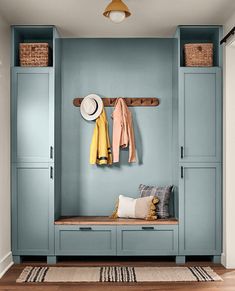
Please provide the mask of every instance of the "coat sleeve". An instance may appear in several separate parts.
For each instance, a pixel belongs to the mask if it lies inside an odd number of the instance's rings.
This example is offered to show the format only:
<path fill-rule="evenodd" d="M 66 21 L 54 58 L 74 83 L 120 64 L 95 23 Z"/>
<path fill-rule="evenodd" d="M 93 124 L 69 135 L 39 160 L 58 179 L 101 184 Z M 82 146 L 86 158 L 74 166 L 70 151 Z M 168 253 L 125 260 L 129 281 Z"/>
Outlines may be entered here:
<path fill-rule="evenodd" d="M 97 123 L 96 123 L 93 134 L 92 139 L 92 141 L 90 147 L 90 164 L 95 164 L 97 163 L 98 147 L 98 127 Z"/>

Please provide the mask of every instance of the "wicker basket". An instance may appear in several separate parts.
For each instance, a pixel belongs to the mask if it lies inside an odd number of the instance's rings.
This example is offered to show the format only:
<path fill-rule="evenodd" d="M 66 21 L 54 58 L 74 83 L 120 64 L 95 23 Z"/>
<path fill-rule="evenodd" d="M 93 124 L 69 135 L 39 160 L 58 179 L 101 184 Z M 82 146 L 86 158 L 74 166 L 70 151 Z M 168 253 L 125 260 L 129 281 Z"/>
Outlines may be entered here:
<path fill-rule="evenodd" d="M 20 66 L 45 66 L 45 67 L 49 65 L 49 47 L 48 43 L 20 43 L 20 48 L 19 46 L 20 54 Z"/>
<path fill-rule="evenodd" d="M 190 67 L 194 66 L 198 67 L 202 66 L 209 67 L 213 66 L 213 44 L 211 43 L 197 43 L 193 44 L 185 44 L 184 46 L 185 60 L 185 66 L 189 66 Z"/>

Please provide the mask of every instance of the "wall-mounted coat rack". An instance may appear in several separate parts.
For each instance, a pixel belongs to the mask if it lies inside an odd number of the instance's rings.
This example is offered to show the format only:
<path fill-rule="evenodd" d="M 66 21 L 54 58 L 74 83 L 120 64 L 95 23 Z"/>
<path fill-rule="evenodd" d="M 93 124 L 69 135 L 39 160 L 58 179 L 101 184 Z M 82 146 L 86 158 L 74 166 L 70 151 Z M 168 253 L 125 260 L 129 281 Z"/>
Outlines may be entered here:
<path fill-rule="evenodd" d="M 159 98 L 152 97 L 136 98 L 126 98 L 122 97 L 126 102 L 127 106 L 133 107 L 138 106 L 158 106 L 160 103 Z M 102 98 L 104 106 L 107 107 L 113 107 L 117 98 Z M 79 107 L 80 107 L 83 98 L 75 98 L 73 101 L 74 106 Z"/>

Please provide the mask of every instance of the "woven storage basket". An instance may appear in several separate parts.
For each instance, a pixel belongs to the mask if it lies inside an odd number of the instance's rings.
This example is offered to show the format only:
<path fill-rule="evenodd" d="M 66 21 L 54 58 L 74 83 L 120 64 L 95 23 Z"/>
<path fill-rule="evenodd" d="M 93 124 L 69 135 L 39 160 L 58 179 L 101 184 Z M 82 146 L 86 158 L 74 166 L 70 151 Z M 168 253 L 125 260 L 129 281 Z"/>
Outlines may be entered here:
<path fill-rule="evenodd" d="M 49 47 L 48 43 L 20 43 L 20 48 L 19 46 L 20 52 L 20 66 L 48 66 L 49 62 Z"/>
<path fill-rule="evenodd" d="M 185 60 L 185 66 L 190 66 L 188 67 L 195 66 L 204 66 L 208 67 L 213 66 L 213 44 L 211 43 L 197 43 L 195 44 L 185 44 L 184 46 Z"/>

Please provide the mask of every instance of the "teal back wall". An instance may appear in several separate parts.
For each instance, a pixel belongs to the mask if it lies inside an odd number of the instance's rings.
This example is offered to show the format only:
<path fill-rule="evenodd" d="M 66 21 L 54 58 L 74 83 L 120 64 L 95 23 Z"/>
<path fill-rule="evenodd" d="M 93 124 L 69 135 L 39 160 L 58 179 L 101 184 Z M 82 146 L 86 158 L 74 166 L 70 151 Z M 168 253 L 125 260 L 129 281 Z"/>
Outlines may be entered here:
<path fill-rule="evenodd" d="M 61 183 L 62 191 L 62 215 L 109 215 L 113 209 L 116 200 L 119 194 L 135 197 L 139 196 L 138 187 L 140 183 L 163 185 L 172 184 L 172 77 L 173 39 L 62 39 L 62 46 L 62 161 L 62 179 Z M 136 164 L 128 164 L 128 151 L 122 151 L 120 163 L 110 166 L 95 166 L 89 165 L 89 149 L 95 122 L 87 122 L 81 117 L 80 108 L 73 107 L 72 100 L 78 96 L 85 96 L 93 92 L 103 97 L 114 97 L 118 96 L 131 97 L 160 97 L 160 107 L 138 107 L 132 108 L 134 126 L 138 159 Z M 110 137 L 112 137 L 112 125 L 111 114 L 114 108 L 105 108 L 109 119 L 109 127 Z"/>

